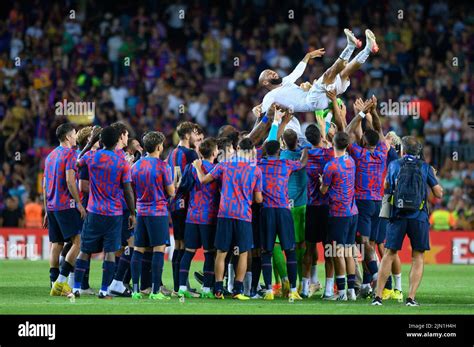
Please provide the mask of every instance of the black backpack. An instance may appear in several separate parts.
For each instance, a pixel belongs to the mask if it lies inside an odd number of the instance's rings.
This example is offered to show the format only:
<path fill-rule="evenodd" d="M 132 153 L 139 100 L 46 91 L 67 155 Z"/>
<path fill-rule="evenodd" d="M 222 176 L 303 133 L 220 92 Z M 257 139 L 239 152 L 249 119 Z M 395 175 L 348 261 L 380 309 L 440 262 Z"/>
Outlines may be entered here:
<path fill-rule="evenodd" d="M 425 185 L 422 174 L 422 168 L 423 162 L 420 160 L 409 160 L 406 158 L 402 158 L 400 165 L 400 170 L 396 179 L 393 194 L 393 203 L 395 208 L 401 212 L 413 212 L 421 210 L 424 205 L 426 192 L 425 191 Z"/>

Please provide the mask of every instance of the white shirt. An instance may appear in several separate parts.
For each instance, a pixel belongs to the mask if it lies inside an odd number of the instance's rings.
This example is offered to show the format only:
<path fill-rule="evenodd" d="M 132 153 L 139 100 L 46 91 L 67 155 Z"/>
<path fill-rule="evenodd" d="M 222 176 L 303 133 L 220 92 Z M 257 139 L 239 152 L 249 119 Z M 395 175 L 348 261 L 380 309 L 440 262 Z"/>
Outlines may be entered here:
<path fill-rule="evenodd" d="M 128 90 L 124 87 L 120 87 L 116 88 L 111 86 L 110 91 L 110 95 L 115 107 L 118 111 L 125 111 L 125 100 L 128 95 Z"/>
<path fill-rule="evenodd" d="M 291 74 L 282 79 L 282 85 L 268 92 L 263 99 L 262 104 L 262 111 L 266 113 L 272 104 L 272 103 L 276 103 L 281 106 L 289 109 L 293 112 L 309 112 L 314 111 L 311 104 L 307 103 L 306 99 L 308 92 L 302 89 L 294 83 L 304 72 L 307 64 L 301 61 L 296 67 Z"/>

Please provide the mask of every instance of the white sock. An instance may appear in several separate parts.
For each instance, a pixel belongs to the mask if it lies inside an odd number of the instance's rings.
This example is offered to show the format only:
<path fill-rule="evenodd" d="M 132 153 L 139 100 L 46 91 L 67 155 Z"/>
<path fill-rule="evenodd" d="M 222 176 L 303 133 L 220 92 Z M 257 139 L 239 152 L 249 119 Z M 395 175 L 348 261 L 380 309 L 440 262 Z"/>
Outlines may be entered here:
<path fill-rule="evenodd" d="M 267 289 L 266 292 L 266 294 L 270 294 L 273 293 L 273 289 Z"/>
<path fill-rule="evenodd" d="M 364 288 L 370 287 L 370 283 L 362 283 L 361 286 L 362 289 L 366 289 Z"/>
<path fill-rule="evenodd" d="M 377 281 L 378 276 L 378 272 L 377 272 L 372 275 L 372 279 L 373 281 Z"/>
<path fill-rule="evenodd" d="M 296 286 L 295 288 L 292 288 L 290 289 L 292 293 L 296 292 L 297 290 Z"/>
<path fill-rule="evenodd" d="M 344 49 L 339 56 L 340 59 L 347 61 L 350 59 L 356 47 L 354 43 L 350 42 L 349 41 L 347 45 Z"/>
<path fill-rule="evenodd" d="M 66 276 L 60 274 L 57 279 L 57 282 L 60 283 L 65 283 L 67 281 L 67 277 L 64 277 Z"/>
<path fill-rule="evenodd" d="M 208 287 L 203 287 L 202 290 L 203 293 L 209 293 L 210 292 L 210 288 Z"/>
<path fill-rule="evenodd" d="M 179 289 L 181 291 L 187 291 L 188 287 L 186 285 L 182 286 L 180 284 Z"/>
<path fill-rule="evenodd" d="M 332 296 L 334 293 L 334 278 L 332 277 L 328 277 L 330 278 L 326 278 L 326 282 L 325 293 L 326 296 Z"/>
<path fill-rule="evenodd" d="M 311 270 L 311 283 L 314 284 L 318 283 L 319 282 L 318 280 L 317 269 L 317 265 L 312 265 Z"/>
<path fill-rule="evenodd" d="M 350 288 L 349 290 L 348 288 L 348 295 L 351 296 L 355 296 L 355 290 L 354 288 Z"/>
<path fill-rule="evenodd" d="M 395 284 L 394 287 L 397 290 L 402 291 L 401 277 L 401 273 L 399 274 L 393 274 Z"/>
<path fill-rule="evenodd" d="M 361 64 L 365 63 L 365 62 L 369 56 L 371 51 L 371 47 L 368 46 L 370 45 L 366 45 L 363 50 L 358 53 L 354 59 L 359 63 Z"/>
<path fill-rule="evenodd" d="M 302 292 L 304 295 L 308 295 L 309 294 L 309 290 L 310 280 L 311 279 L 303 277 L 302 280 Z"/>
<path fill-rule="evenodd" d="M 252 277 L 252 272 L 246 272 L 243 283 L 244 291 L 244 295 L 247 295 L 247 297 L 250 293 Z"/>
<path fill-rule="evenodd" d="M 68 283 L 71 288 L 73 288 L 75 283 L 75 277 L 74 272 L 71 272 L 68 277 Z"/>

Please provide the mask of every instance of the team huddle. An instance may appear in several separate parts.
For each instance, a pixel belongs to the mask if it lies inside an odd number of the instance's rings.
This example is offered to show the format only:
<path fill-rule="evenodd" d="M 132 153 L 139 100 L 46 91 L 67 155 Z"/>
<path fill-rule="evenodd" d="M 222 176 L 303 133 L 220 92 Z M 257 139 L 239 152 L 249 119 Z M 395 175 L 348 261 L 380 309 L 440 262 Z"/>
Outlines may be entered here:
<path fill-rule="evenodd" d="M 263 71 L 259 79 L 260 85 L 269 91 L 254 111 L 256 121 L 252 131 L 240 131 L 229 125 L 220 128 L 217 138 L 207 137 L 200 126 L 188 121 L 181 122 L 176 129 L 180 142 L 163 161 L 165 136 L 156 130 L 144 134 L 140 140 L 129 139 L 127 126 L 119 122 L 103 128 L 84 127 L 77 132 L 71 122 L 60 125 L 56 131 L 60 145 L 46 158 L 44 178 L 45 224 L 48 228 L 51 245 L 50 269 L 51 295 L 77 297 L 95 293 L 89 286 L 90 259 L 92 254 L 103 253 L 102 282 L 98 297 L 104 299 L 120 296 L 140 300 L 147 294 L 151 300 L 170 300 L 172 296 L 181 298 L 250 299 L 274 300 L 275 296 L 283 296 L 291 301 L 309 298 L 322 288 L 322 299 L 345 301 L 373 297 L 372 305 L 381 305 L 383 300 L 403 300 L 400 261 L 397 254 L 407 233 L 410 239 L 415 257 L 429 249 L 429 227 L 427 209 L 428 185 L 436 197 L 443 195 L 433 169 L 419 158 L 421 146 L 414 137 L 399 138 L 394 132 L 383 134 L 375 97 L 356 100 L 353 106 L 355 115 L 347 125 L 346 107 L 338 96 L 349 87 L 351 75 L 378 49 L 374 34 L 366 29 L 366 46 L 349 62 L 353 52 L 363 44 L 346 28 L 347 45 L 335 63 L 317 80 L 296 86 L 295 81 L 303 74 L 309 59 L 324 56 L 324 48 L 308 53 L 291 74 L 284 78 L 270 70 Z M 167 289 L 162 280 L 165 252 L 170 243 L 170 225 L 175 246 L 171 258 L 173 289 Z M 202 286 L 200 292 L 189 285 L 189 274 L 193 258 L 200 247 L 204 252 L 203 270 L 193 275 Z M 410 286 L 406 304 L 416 307 L 415 294 L 422 277 L 415 271 L 410 276 Z M 315 112 L 315 122 L 303 130 L 294 112 Z M 324 259 L 324 288 L 318 277 L 317 262 Z M 323 244 L 324 254 L 318 254 L 318 243 Z M 390 210 L 387 216 L 383 210 L 387 205 Z"/>

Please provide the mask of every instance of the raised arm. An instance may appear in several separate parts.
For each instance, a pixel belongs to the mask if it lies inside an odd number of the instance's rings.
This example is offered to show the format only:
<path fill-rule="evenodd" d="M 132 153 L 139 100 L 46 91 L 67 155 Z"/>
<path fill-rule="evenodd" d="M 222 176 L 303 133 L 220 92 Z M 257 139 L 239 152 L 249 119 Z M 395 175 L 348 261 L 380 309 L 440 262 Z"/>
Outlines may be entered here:
<path fill-rule="evenodd" d="M 78 156 L 78 160 L 84 156 L 88 151 L 90 151 L 97 141 L 99 141 L 101 132 L 103 130 L 98 126 L 94 126 L 93 130 L 92 131 L 91 138 L 88 142 L 84 148 Z"/>
<path fill-rule="evenodd" d="M 358 128 L 361 129 L 361 123 L 362 119 L 366 116 L 365 112 L 367 112 L 370 107 L 371 103 L 364 103 L 360 98 L 355 101 L 354 106 L 354 110 L 355 116 L 346 128 L 345 132 L 349 134 L 352 142 L 356 141 L 359 142 L 362 136 L 361 131 L 358 131 Z"/>
<path fill-rule="evenodd" d="M 297 81 L 296 80 L 302 76 L 310 59 L 321 57 L 325 54 L 324 48 L 320 48 L 322 49 L 315 50 L 306 54 L 304 58 L 302 60 L 289 75 L 283 78 L 284 81 L 293 83 Z"/>
<path fill-rule="evenodd" d="M 202 160 L 196 160 L 191 164 L 196 168 L 196 172 L 199 180 L 201 184 L 206 184 L 211 182 L 215 179 L 208 173 L 209 174 L 204 174 L 204 172 L 202 170 Z"/>
<path fill-rule="evenodd" d="M 345 112 L 344 115 L 342 110 L 339 106 L 337 102 L 337 97 L 336 92 L 335 90 L 331 90 L 326 92 L 327 97 L 331 100 L 332 104 L 332 113 L 334 117 L 334 122 L 336 125 L 339 131 L 344 131 L 344 130 L 346 126 L 345 117 Z"/>
<path fill-rule="evenodd" d="M 384 134 L 383 134 L 381 122 L 380 117 L 377 110 L 377 101 L 376 97 L 372 94 L 372 106 L 371 110 L 373 127 L 374 130 L 379 133 L 380 140 L 382 141 L 384 138 Z"/>

